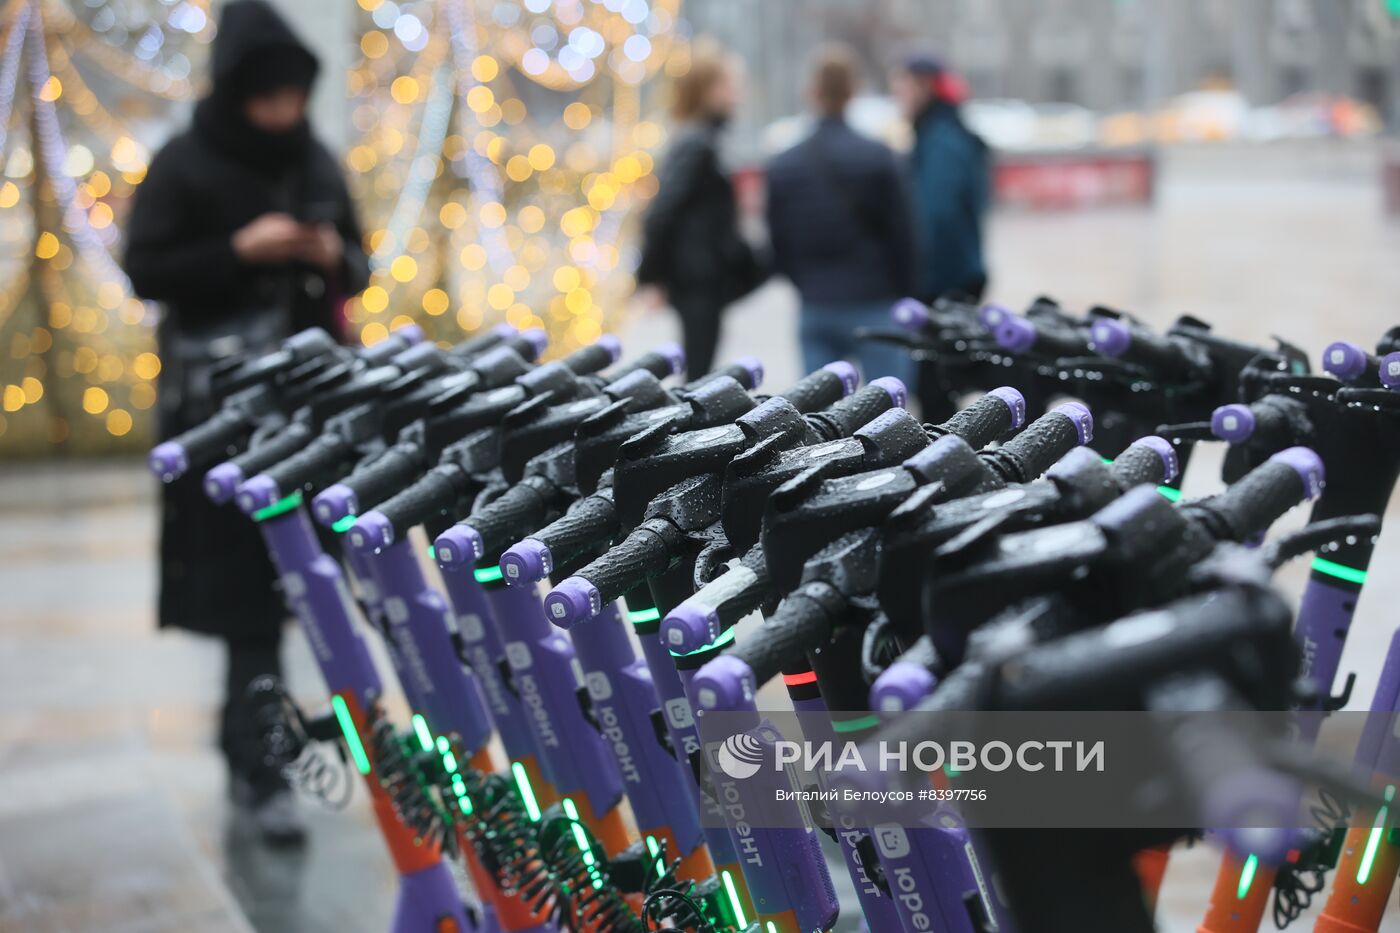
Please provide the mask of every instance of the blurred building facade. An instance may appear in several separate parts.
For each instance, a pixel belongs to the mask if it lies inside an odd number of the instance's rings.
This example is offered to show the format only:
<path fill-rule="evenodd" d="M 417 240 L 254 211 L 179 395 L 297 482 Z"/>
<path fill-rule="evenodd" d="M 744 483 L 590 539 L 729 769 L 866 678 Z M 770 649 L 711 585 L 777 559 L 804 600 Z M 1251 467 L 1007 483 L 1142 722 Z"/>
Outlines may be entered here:
<path fill-rule="evenodd" d="M 714 35 L 739 51 L 751 69 L 751 98 L 739 136 L 753 140 L 753 130 L 802 108 L 797 66 L 818 43 L 834 38 L 851 43 L 864 58 L 869 74 L 877 80 L 902 49 L 919 43 L 937 49 L 967 77 L 976 96 L 1078 104 L 1102 112 L 1152 109 L 1179 94 L 1206 86 L 1236 88 L 1251 104 L 1264 106 L 1307 91 L 1354 97 L 1372 104 L 1391 126 L 1400 125 L 1400 3 L 1395 0 L 936 0 L 691 0 L 685 11 L 696 32 Z"/>

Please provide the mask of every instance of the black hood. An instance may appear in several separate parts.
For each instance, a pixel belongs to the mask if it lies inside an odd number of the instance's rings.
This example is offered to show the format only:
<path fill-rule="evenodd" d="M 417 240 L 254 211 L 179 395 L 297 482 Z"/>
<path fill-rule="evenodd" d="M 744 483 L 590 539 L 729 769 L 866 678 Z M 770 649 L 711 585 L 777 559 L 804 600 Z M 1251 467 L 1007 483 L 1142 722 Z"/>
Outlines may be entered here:
<path fill-rule="evenodd" d="M 310 89 L 320 68 L 317 59 L 286 22 L 265 0 L 234 0 L 223 7 L 211 57 L 211 91 L 195 108 L 195 130 L 219 149 L 258 169 L 276 172 L 304 156 L 311 135 L 305 122 L 289 133 L 271 134 L 251 126 L 243 115 L 243 104 L 250 96 L 288 86 Z"/>

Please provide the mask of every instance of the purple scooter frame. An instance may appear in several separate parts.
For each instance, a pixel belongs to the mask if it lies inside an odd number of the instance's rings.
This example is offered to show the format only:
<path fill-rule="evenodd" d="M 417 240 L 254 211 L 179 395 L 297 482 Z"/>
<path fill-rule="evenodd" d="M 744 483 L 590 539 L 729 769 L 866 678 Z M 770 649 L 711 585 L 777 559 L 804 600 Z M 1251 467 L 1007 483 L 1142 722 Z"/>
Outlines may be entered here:
<path fill-rule="evenodd" d="M 365 713 L 382 693 L 382 684 L 363 639 L 354 628 L 352 601 L 338 562 L 324 552 L 298 494 L 281 500 L 269 494 L 258 496 L 256 486 L 238 503 L 256 519 L 272 560 L 279 571 L 288 603 L 304 627 L 319 667 L 331 693 L 347 742 L 360 751 L 356 761 L 366 780 L 380 826 L 401 879 L 390 933 L 437 933 L 453 924 L 465 933 L 494 933 L 495 925 L 482 926 L 469 916 L 449 869 L 434 847 L 414 845 L 412 832 L 399 822 L 376 776 L 360 737 Z"/>
<path fill-rule="evenodd" d="M 815 828 L 804 815 L 805 829 L 754 827 L 743 818 L 748 811 L 772 806 L 778 789 L 792 789 L 792 778 L 768 768 L 760 768 L 758 774 L 745 780 L 733 780 L 714 758 L 715 748 L 706 748 L 707 764 L 731 834 L 742 855 L 741 863 L 759 919 L 782 933 L 830 929 L 839 914 L 839 906 Z M 752 713 L 752 727 L 744 734 L 755 751 L 762 748 L 765 762 L 772 753 L 771 746 L 782 738 L 771 722 L 761 718 L 752 694 L 725 698 L 734 702 L 716 702 L 694 678 L 701 663 L 714 656 L 720 645 L 713 645 L 673 659 L 692 706 L 701 715 L 707 710 Z M 733 639 L 732 630 L 720 638 L 725 644 Z"/>
<path fill-rule="evenodd" d="M 714 866 L 706 849 L 698 811 L 690 796 L 674 793 L 673 788 L 683 785 L 689 767 L 658 742 L 651 715 L 660 705 L 649 665 L 637 657 L 616 603 L 609 603 L 599 615 L 575 627 L 571 639 L 581 667 L 593 718 L 615 755 L 641 834 L 665 837 L 670 852 L 683 860 L 677 876 L 698 881 L 714 874 Z M 502 569 L 508 586 L 534 587 L 543 579 L 543 562 L 530 565 L 502 559 Z"/>

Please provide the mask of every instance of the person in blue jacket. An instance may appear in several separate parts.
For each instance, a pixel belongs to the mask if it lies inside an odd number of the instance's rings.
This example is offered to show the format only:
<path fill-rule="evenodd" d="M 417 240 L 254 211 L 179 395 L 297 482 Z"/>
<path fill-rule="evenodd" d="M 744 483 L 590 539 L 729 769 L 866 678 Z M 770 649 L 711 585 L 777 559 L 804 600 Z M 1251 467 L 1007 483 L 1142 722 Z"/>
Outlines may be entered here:
<path fill-rule="evenodd" d="M 910 167 L 915 205 L 915 227 L 918 246 L 914 277 L 915 296 L 927 302 L 946 294 L 979 301 L 988 283 L 983 251 L 983 229 L 990 198 L 990 153 L 985 143 L 963 123 L 959 107 L 966 97 L 965 83 L 936 57 L 921 51 L 910 55 L 890 75 L 891 93 L 915 132 Z M 920 366 L 918 393 L 926 419 L 949 413 L 948 397 L 936 384 L 936 372 L 930 364 Z"/>
<path fill-rule="evenodd" d="M 843 115 L 857 84 L 856 56 L 845 46 L 829 45 L 817 54 L 807 91 L 817 121 L 810 135 L 773 159 L 768 169 L 767 218 L 776 270 L 791 280 L 802 298 L 799 326 L 804 367 L 808 372 L 839 358 L 858 363 L 866 379 L 894 375 L 908 381 L 913 369 L 908 353 L 894 345 L 856 339 L 857 328 L 888 328 L 891 303 L 909 294 L 913 284 L 914 250 L 910 197 L 902 166 L 892 149 L 851 129 Z"/>

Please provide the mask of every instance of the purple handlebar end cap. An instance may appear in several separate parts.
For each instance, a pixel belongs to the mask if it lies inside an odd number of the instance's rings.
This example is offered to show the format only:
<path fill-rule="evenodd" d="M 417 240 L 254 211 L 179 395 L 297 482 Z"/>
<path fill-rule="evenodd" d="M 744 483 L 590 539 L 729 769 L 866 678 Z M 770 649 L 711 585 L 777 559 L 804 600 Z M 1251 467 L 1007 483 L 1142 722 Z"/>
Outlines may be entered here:
<path fill-rule="evenodd" d="M 1320 495 L 1325 484 L 1325 468 L 1319 455 L 1311 449 L 1300 446 L 1295 446 L 1276 453 L 1268 459 L 1283 463 L 1293 468 L 1302 480 L 1305 488 L 1305 497 L 1310 500 Z"/>
<path fill-rule="evenodd" d="M 704 710 L 741 710 L 752 701 L 757 685 L 753 683 L 753 672 L 744 661 L 731 655 L 721 655 L 706 663 L 695 675 L 691 684 L 698 706 Z"/>
<path fill-rule="evenodd" d="M 596 616 L 602 609 L 601 595 L 595 586 L 582 577 L 575 576 L 564 579 L 547 594 L 544 600 L 545 615 L 552 624 L 562 628 L 568 628 L 575 624 Z"/>
<path fill-rule="evenodd" d="M 1093 417 L 1089 409 L 1082 404 L 1075 402 L 1067 402 L 1056 406 L 1053 410 L 1071 419 L 1075 425 L 1080 446 L 1086 446 L 1092 442 L 1094 425 Z"/>
<path fill-rule="evenodd" d="M 282 495 L 277 483 L 270 477 L 261 474 L 250 478 L 239 486 L 235 498 L 237 506 L 244 512 L 250 515 L 279 501 Z"/>
<path fill-rule="evenodd" d="M 670 342 L 662 344 L 655 348 L 656 352 L 666 357 L 671 367 L 671 373 L 674 375 L 682 373 L 685 369 L 687 359 L 684 350 L 678 343 Z"/>
<path fill-rule="evenodd" d="M 394 329 L 393 333 L 398 336 L 406 343 L 411 346 L 421 343 L 426 339 L 426 335 L 422 328 L 416 323 L 410 323 Z"/>
<path fill-rule="evenodd" d="M 1251 409 L 1245 404 L 1229 404 L 1216 408 L 1212 414 L 1210 422 L 1212 434 L 1217 438 L 1232 444 L 1243 443 L 1251 437 L 1256 427 L 1256 419 Z"/>
<path fill-rule="evenodd" d="M 906 408 L 908 399 L 908 391 L 903 381 L 895 377 L 885 376 L 876 378 L 870 382 L 870 386 L 877 386 L 885 390 L 890 397 L 892 405 L 897 408 Z"/>
<path fill-rule="evenodd" d="M 360 552 L 373 552 L 394 543 L 394 529 L 391 521 L 380 512 L 372 510 L 357 518 L 345 537 L 351 547 Z"/>
<path fill-rule="evenodd" d="M 1381 359 L 1379 369 L 1379 380 L 1384 387 L 1394 390 L 1400 389 L 1400 350 L 1385 355 Z"/>
<path fill-rule="evenodd" d="M 547 545 L 533 538 L 525 538 L 508 549 L 503 553 L 500 564 L 504 577 L 509 584 L 519 584 L 532 583 L 545 578 L 552 572 L 553 566 L 552 554 Z"/>
<path fill-rule="evenodd" d="M 979 308 L 977 315 L 982 324 L 989 330 L 995 330 L 1005 319 L 1017 316 L 1010 309 L 1003 305 L 994 303 L 988 303 Z"/>
<path fill-rule="evenodd" d="M 165 441 L 152 449 L 148 455 L 148 464 L 153 473 L 164 482 L 170 482 L 182 476 L 189 468 L 187 452 L 180 443 L 173 441 Z"/>
<path fill-rule="evenodd" d="M 534 354 L 536 358 L 543 354 L 548 346 L 549 342 L 548 334 L 542 329 L 536 328 L 532 328 L 518 334 L 531 343 L 534 349 Z"/>
<path fill-rule="evenodd" d="M 896 302 L 890 309 L 890 316 L 893 323 L 903 329 L 916 332 L 923 328 L 931 319 L 927 306 L 916 299 L 906 297 Z"/>
<path fill-rule="evenodd" d="M 516 336 L 519 332 L 518 328 L 508 323 L 503 322 L 497 324 L 490 331 L 503 339 L 508 339 L 511 337 Z"/>
<path fill-rule="evenodd" d="M 213 467 L 204 475 L 203 488 L 208 499 L 217 504 L 222 504 L 233 498 L 244 479 L 243 470 L 232 462 L 224 462 Z"/>
<path fill-rule="evenodd" d="M 831 372 L 841 379 L 845 395 L 849 396 L 858 388 L 860 379 L 859 372 L 852 364 L 844 360 L 837 360 L 820 367 L 826 371 Z"/>
<path fill-rule="evenodd" d="M 1298 808 L 1302 795 L 1301 788 L 1295 780 L 1277 772 L 1260 767 L 1253 767 L 1228 773 L 1207 788 L 1202 805 L 1204 825 L 1218 828 L 1232 846 L 1237 842 L 1248 841 L 1249 851 L 1259 855 L 1261 860 L 1278 861 L 1286 853 L 1292 838 L 1290 831 L 1282 827 L 1297 823 L 1300 816 Z"/>
<path fill-rule="evenodd" d="M 1007 315 L 993 330 L 994 339 L 1005 350 L 1012 353 L 1023 353 L 1029 351 L 1037 340 L 1037 329 L 1031 321 L 1016 315 Z"/>
<path fill-rule="evenodd" d="M 442 568 L 457 568 L 474 565 L 484 554 L 484 543 L 480 534 L 470 525 L 460 523 L 445 530 L 434 540 L 435 559 Z"/>
<path fill-rule="evenodd" d="M 1322 353 L 1322 363 L 1324 370 L 1341 380 L 1352 380 L 1364 373 L 1367 362 L 1367 355 L 1365 350 L 1353 343 L 1345 341 L 1336 341 L 1327 346 Z"/>
<path fill-rule="evenodd" d="M 1025 426 L 1027 411 L 1025 399 L 1022 393 L 1014 388 L 1007 386 L 1000 386 L 986 393 L 1001 400 L 1010 410 L 1012 418 L 1011 430 L 1018 430 Z"/>
<path fill-rule="evenodd" d="M 606 350 L 610 356 L 613 363 L 617 362 L 621 355 L 622 349 L 621 341 L 614 334 L 603 334 L 597 339 L 596 344 Z"/>
<path fill-rule="evenodd" d="M 676 607 L 662 621 L 660 632 L 662 642 L 671 653 L 685 654 L 696 650 L 716 639 L 721 634 L 719 617 L 715 611 L 687 600 Z"/>
<path fill-rule="evenodd" d="M 1114 358 L 1121 357 L 1132 345 L 1132 337 L 1130 329 L 1120 321 L 1110 318 L 1098 318 L 1091 326 L 1091 347 L 1106 356 Z"/>
<path fill-rule="evenodd" d="M 1163 464 L 1163 483 L 1167 483 L 1177 478 L 1180 472 L 1179 458 L 1175 449 L 1171 443 L 1162 437 L 1154 435 L 1148 435 L 1133 442 L 1132 446 L 1141 446 L 1149 448 L 1158 454 Z"/>
<path fill-rule="evenodd" d="M 872 686 L 870 696 L 871 708 L 883 712 L 901 712 L 911 709 L 932 692 L 938 681 L 924 666 L 908 662 L 895 661 L 876 680 Z"/>
<path fill-rule="evenodd" d="M 359 511 L 359 505 L 355 491 L 344 484 L 337 483 L 330 486 L 314 497 L 312 507 L 313 515 L 323 526 L 330 526 L 347 516 L 356 515 Z"/>
<path fill-rule="evenodd" d="M 741 366 L 749 372 L 751 378 L 752 388 L 756 388 L 761 385 L 765 376 L 764 366 L 761 360 L 754 356 L 744 356 L 734 361 L 735 365 Z"/>

